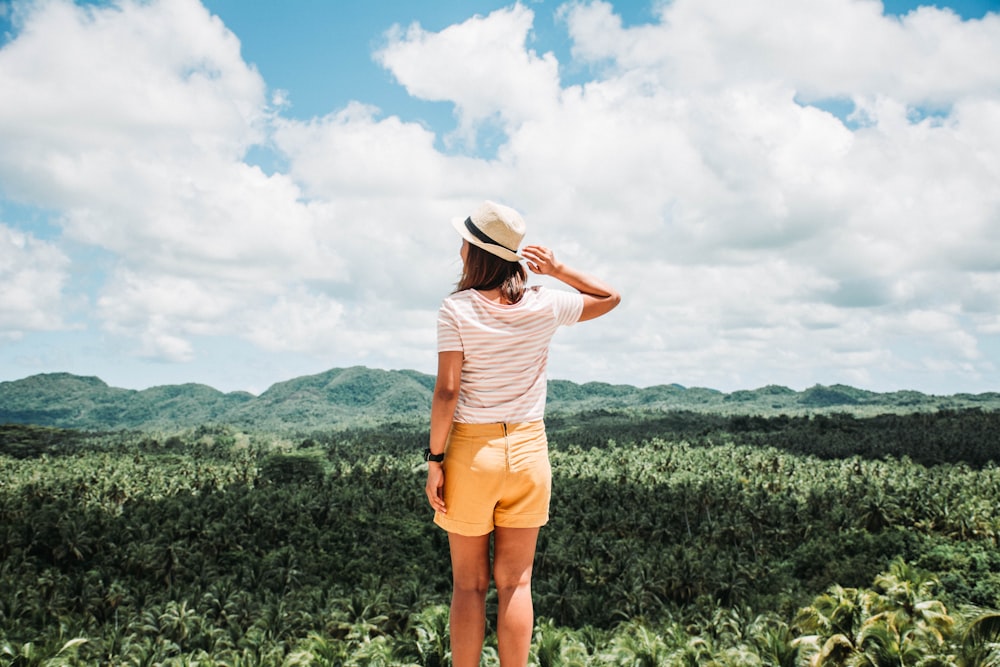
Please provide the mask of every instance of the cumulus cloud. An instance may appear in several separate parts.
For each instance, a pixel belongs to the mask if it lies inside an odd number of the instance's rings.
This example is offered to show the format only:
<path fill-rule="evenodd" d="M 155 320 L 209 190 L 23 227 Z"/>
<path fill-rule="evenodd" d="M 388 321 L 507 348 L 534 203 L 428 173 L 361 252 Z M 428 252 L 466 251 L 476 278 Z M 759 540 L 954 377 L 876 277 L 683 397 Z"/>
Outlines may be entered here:
<path fill-rule="evenodd" d="M 425 100 L 454 102 L 459 120 L 458 137 L 467 140 L 474 139 L 478 126 L 496 119 L 505 126 L 535 117 L 540 110 L 550 108 L 559 97 L 558 63 L 551 53 L 540 55 L 525 48 L 525 38 L 532 28 L 534 13 L 518 3 L 511 8 L 493 12 L 487 17 L 475 17 L 436 33 L 427 32 L 416 23 L 405 29 L 397 26 L 387 32 L 387 46 L 375 54 L 376 59 L 393 74 L 411 95 Z"/>
<path fill-rule="evenodd" d="M 556 88 L 558 74 L 525 46 L 530 36 L 529 9 L 515 7 L 430 35 L 417 28 L 394 32 L 381 60 L 414 96 L 454 100 L 460 124 L 500 117 L 507 137 L 491 170 L 503 174 L 543 233 L 583 262 L 621 282 L 626 296 L 624 333 L 600 346 L 623 364 L 622 379 L 676 374 L 728 388 L 779 374 L 795 385 L 836 377 L 877 382 L 897 369 L 915 376 L 934 367 L 934 357 L 908 358 L 906 338 L 944 359 L 954 356 L 991 366 L 976 343 L 984 321 L 962 317 L 962 301 L 991 301 L 974 275 L 996 272 L 1000 144 L 985 118 L 995 119 L 1000 73 L 984 64 L 1000 57 L 1000 16 L 965 22 L 948 10 L 922 8 L 901 18 L 886 17 L 875 2 L 753 3 L 736 7 L 726 2 L 681 0 L 663 4 L 655 24 L 624 28 L 610 3 L 568 3 L 559 12 L 573 40 L 573 55 L 598 72 L 586 85 Z M 530 111 L 504 115 L 505 101 L 482 96 L 470 114 L 466 81 L 496 66 L 529 80 Z M 492 43 L 482 34 L 489 26 L 524 53 L 520 58 L 462 49 L 462 45 Z M 822 109 L 824 99 L 849 99 L 856 109 L 850 119 L 839 118 Z M 445 51 L 457 53 L 447 77 L 434 65 Z M 577 333 L 581 351 L 595 349 L 597 342 Z M 917 326 L 933 313 L 934 328 Z M 583 351 L 573 363 L 588 364 Z"/>
<path fill-rule="evenodd" d="M 959 97 L 979 94 L 984 87 L 1000 84 L 1000 74 L 990 65 L 1000 54 L 996 38 L 1000 15 L 990 13 L 981 21 L 963 21 L 950 10 L 923 6 L 901 18 L 883 15 L 881 1 L 821 0 L 806 3 L 789 0 L 741 3 L 737 6 L 722 0 L 661 2 L 657 24 L 625 29 L 608 2 L 572 3 L 561 10 L 574 41 L 573 56 L 590 62 L 606 64 L 616 74 L 651 80 L 679 90 L 720 90 L 734 84 L 782 82 L 807 100 L 887 96 L 908 104 L 949 104 Z"/>
<path fill-rule="evenodd" d="M 243 161 L 248 148 L 267 139 L 272 111 L 266 103 L 266 86 L 256 70 L 241 59 L 239 39 L 195 0 L 125 2 L 110 6 L 79 6 L 66 2 L 18 4 L 20 31 L 0 52 L 0 88 L 19 103 L 0 106 L 0 181 L 6 194 L 27 203 L 57 209 L 65 239 L 109 252 L 115 264 L 94 300 L 102 326 L 114 333 L 138 336 L 142 354 L 177 361 L 196 356 L 188 337 L 195 332 L 242 335 L 241 322 L 248 307 L 274 308 L 286 290 L 339 282 L 347 277 L 339 252 L 317 234 L 324 217 L 302 199 L 299 186 L 283 174 L 268 175 Z"/>
<path fill-rule="evenodd" d="M 626 302 L 606 320 L 569 329 L 556 339 L 552 376 L 645 384 L 675 382 L 730 390 L 770 384 L 852 383 L 876 389 L 917 388 L 986 388 L 998 362 L 995 338 L 1000 332 L 1000 75 L 1000 15 L 965 22 L 951 11 L 925 7 L 899 18 L 884 15 L 875 0 L 750 2 L 682 0 L 658 4 L 653 23 L 625 27 L 608 2 L 571 2 L 558 9 L 559 24 L 571 41 L 572 64 L 533 48 L 535 13 L 518 3 L 432 32 L 416 24 L 390 28 L 373 56 L 412 97 L 454 105 L 454 128 L 429 127 L 359 100 L 304 121 L 283 115 L 287 94 L 273 90 L 241 56 L 238 38 L 195 0 L 157 0 L 85 7 L 54 0 L 16 5 L 17 35 L 0 49 L 0 87 L 22 103 L 0 107 L 0 188 L 11 198 L 56 210 L 61 240 L 43 242 L 10 229 L 0 247 L 24 267 L 46 266 L 49 288 L 37 287 L 37 328 L 61 326 L 59 299 L 75 260 L 61 243 L 97 247 L 112 260 L 92 301 L 98 324 L 145 356 L 180 362 L 197 359 L 199 336 L 239 336 L 266 351 L 301 352 L 327 362 L 433 370 L 434 311 L 458 275 L 457 240 L 447 222 L 487 198 L 503 200 L 525 213 L 531 241 L 551 245 L 561 258 L 608 279 L 622 290 Z M 280 152 L 283 169 L 268 174 L 245 159 L 254 145 Z M 591 74 L 585 83 L 568 85 L 559 77 L 568 65 Z M 23 307 L 6 321 L 30 321 Z M 852 112 L 831 114 L 832 100 Z"/>
<path fill-rule="evenodd" d="M 56 245 L 0 224 L 0 338 L 16 339 L 28 332 L 54 330 L 66 326 L 64 316 L 67 305 L 63 295 L 64 288 L 69 278 L 68 271 L 69 259 Z"/>

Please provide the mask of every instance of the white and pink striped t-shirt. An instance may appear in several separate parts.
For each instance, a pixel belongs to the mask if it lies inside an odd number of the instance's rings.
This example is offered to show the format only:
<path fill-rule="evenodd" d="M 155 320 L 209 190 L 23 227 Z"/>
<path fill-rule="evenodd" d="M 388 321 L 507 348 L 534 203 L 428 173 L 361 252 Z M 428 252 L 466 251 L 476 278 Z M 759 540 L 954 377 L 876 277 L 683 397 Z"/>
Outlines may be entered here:
<path fill-rule="evenodd" d="M 547 387 L 546 368 L 550 340 L 560 325 L 571 325 L 579 320 L 583 307 L 582 294 L 536 287 L 526 289 L 518 304 L 504 305 L 491 302 L 474 289 L 457 292 L 444 299 L 438 314 L 438 351 L 460 351 L 464 353 L 459 394 L 454 421 L 466 423 L 530 422 L 543 419 Z"/>

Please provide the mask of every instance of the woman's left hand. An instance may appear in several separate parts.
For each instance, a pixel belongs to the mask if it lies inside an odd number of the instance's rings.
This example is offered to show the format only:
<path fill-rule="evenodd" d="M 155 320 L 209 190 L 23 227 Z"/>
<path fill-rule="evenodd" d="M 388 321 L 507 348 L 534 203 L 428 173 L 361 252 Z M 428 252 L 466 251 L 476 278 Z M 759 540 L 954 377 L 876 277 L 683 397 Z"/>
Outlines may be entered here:
<path fill-rule="evenodd" d="M 444 471 L 442 463 L 432 462 L 428 462 L 428 474 L 425 489 L 428 499 L 432 508 L 437 512 L 446 513 L 446 509 L 443 496 L 444 482 Z"/>
<path fill-rule="evenodd" d="M 521 249 L 521 254 L 526 261 L 529 270 L 536 274 L 545 275 L 552 275 L 560 271 L 561 265 L 556 259 L 552 250 L 546 247 L 537 245 L 528 245 Z"/>

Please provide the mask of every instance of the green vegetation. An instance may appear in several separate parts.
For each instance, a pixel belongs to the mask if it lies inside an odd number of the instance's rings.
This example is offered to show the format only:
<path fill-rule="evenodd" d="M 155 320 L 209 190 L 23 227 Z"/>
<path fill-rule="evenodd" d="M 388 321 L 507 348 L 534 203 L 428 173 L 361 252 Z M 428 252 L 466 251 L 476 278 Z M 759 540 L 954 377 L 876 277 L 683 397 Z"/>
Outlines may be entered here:
<path fill-rule="evenodd" d="M 100 431 L 125 429 L 168 430 L 194 428 L 207 423 L 226 423 L 245 430 L 281 432 L 378 425 L 388 420 L 424 420 L 429 412 L 434 377 L 410 370 L 390 371 L 354 367 L 332 370 L 275 384 L 258 397 L 245 392 L 223 393 L 205 385 L 190 384 L 155 387 L 139 391 L 110 387 L 98 378 L 59 373 L 37 375 L 0 384 L 0 423 L 16 423 Z M 727 394 L 711 389 L 665 385 L 642 388 L 593 382 L 584 384 L 555 380 L 548 384 L 549 415 L 569 415 L 598 410 L 653 412 L 685 410 L 709 415 L 813 415 L 848 411 L 859 416 L 970 409 L 1000 410 L 1000 393 L 933 396 L 911 391 L 878 394 L 842 385 L 816 386 L 801 392 L 773 385 L 750 391 L 739 391 Z"/>
<path fill-rule="evenodd" d="M 840 412 L 796 416 L 649 410 L 630 406 L 571 415 L 559 410 L 549 421 L 555 488 L 550 524 L 542 531 L 536 563 L 534 665 L 1000 665 L 1000 467 L 1000 413 L 977 408 L 865 416 Z M 0 427 L 0 665 L 448 665 L 447 606 L 450 584 L 445 534 L 432 525 L 422 490 L 425 423 L 405 420 L 372 427 L 270 432 L 209 423 L 179 431 L 89 431 L 11 424 Z"/>

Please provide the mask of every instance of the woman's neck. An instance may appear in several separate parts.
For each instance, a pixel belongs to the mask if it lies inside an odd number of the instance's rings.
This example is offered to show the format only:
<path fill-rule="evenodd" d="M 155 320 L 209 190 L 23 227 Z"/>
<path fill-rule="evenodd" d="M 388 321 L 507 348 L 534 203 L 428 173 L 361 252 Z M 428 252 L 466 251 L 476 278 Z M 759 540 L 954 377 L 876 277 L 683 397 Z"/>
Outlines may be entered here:
<path fill-rule="evenodd" d="M 476 290 L 485 298 L 489 301 L 503 305 L 510 305 L 510 302 L 505 298 L 503 296 L 499 288 L 492 288 L 494 289 L 482 290 Z"/>

